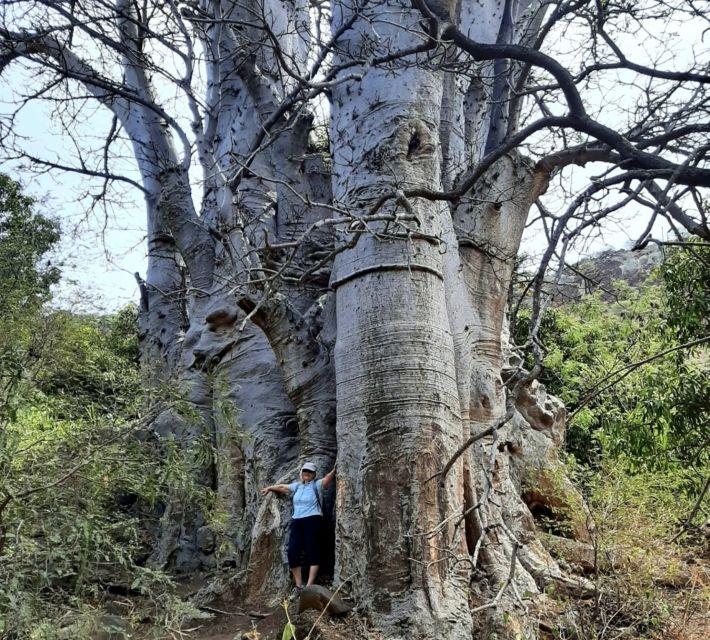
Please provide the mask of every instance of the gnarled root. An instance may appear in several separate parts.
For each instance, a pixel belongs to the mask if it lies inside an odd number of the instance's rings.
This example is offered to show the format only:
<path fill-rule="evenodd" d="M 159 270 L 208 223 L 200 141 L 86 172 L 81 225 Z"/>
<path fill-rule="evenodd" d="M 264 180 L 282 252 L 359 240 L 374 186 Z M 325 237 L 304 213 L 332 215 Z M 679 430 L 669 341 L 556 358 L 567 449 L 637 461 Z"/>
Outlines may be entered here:
<path fill-rule="evenodd" d="M 582 575 L 575 575 L 569 570 L 572 563 L 590 571 L 589 552 L 582 562 L 560 562 L 555 558 L 564 558 L 561 548 L 568 550 L 574 545 L 582 545 L 589 551 L 591 519 L 582 497 L 568 478 L 557 456 L 564 438 L 565 409 L 560 402 L 546 393 L 541 385 L 534 381 L 520 394 L 513 418 L 490 436 L 478 442 L 468 453 L 469 477 L 467 520 L 469 552 L 476 567 L 472 582 L 472 612 L 479 628 L 488 633 L 495 631 L 500 638 L 535 638 L 538 632 L 536 618 L 530 613 L 544 597 L 546 591 L 584 596 L 593 593 L 593 584 Z"/>

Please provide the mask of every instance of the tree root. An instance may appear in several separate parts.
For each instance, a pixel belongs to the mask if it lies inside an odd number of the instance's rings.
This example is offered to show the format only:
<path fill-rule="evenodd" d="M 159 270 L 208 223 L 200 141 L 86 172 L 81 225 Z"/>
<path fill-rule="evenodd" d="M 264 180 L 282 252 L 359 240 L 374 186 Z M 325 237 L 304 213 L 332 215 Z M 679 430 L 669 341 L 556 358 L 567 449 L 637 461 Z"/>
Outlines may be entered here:
<path fill-rule="evenodd" d="M 476 599 L 472 606 L 473 619 L 489 633 L 493 631 L 501 638 L 535 638 L 539 632 L 527 611 L 548 592 L 584 598 L 594 595 L 594 584 L 581 574 L 591 572 L 596 565 L 593 547 L 589 544 L 592 521 L 583 499 L 566 475 L 558 457 L 559 449 L 564 439 L 564 408 L 556 399 L 549 397 L 535 381 L 521 399 L 522 407 L 507 424 L 471 448 L 467 462 L 472 470 L 473 494 L 478 501 L 472 520 L 475 524 L 475 546 L 471 554 L 486 580 L 481 582 L 481 572 L 474 574 Z"/>

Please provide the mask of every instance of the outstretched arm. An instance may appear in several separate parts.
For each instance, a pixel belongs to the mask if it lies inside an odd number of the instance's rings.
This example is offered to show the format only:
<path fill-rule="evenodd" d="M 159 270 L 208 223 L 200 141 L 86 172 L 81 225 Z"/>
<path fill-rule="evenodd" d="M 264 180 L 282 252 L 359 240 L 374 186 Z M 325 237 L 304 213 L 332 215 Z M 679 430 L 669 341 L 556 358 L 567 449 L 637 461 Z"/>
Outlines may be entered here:
<path fill-rule="evenodd" d="M 261 490 L 261 495 L 266 495 L 271 492 L 282 494 L 288 494 L 290 491 L 289 486 L 285 484 L 277 484 L 266 487 Z"/>
<path fill-rule="evenodd" d="M 336 467 L 334 466 L 332 470 L 322 478 L 322 484 L 323 488 L 325 488 L 334 480 L 336 473 Z"/>

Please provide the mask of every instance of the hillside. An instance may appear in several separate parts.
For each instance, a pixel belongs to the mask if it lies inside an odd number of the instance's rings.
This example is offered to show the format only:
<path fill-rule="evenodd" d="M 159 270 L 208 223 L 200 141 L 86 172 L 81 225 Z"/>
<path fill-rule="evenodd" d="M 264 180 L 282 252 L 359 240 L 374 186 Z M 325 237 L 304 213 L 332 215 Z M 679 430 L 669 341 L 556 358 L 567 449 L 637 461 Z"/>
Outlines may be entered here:
<path fill-rule="evenodd" d="M 656 244 L 650 244 L 640 250 L 607 250 L 563 269 L 556 287 L 549 287 L 546 292 L 553 293 L 556 304 L 564 304 L 571 301 L 579 301 L 583 296 L 599 290 L 604 300 L 611 300 L 615 294 L 615 282 L 623 281 L 634 287 L 640 287 L 655 268 L 663 262 L 664 250 Z M 557 282 L 558 274 L 549 277 L 550 282 Z"/>

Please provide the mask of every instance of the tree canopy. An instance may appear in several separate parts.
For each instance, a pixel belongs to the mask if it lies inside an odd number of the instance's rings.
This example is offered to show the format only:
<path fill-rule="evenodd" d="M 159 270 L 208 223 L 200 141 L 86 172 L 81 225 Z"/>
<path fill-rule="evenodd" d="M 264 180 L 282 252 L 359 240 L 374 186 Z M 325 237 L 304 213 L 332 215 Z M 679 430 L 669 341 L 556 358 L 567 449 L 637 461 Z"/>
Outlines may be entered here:
<path fill-rule="evenodd" d="M 57 283 L 59 276 L 59 267 L 52 264 L 48 254 L 59 239 L 59 228 L 57 222 L 35 211 L 35 203 L 32 198 L 22 194 L 21 187 L 7 176 L 0 174 L 0 273 L 2 277 L 0 281 L 0 314 L 20 313 L 24 310 L 30 312 L 45 302 L 49 297 L 50 286 Z"/>
<path fill-rule="evenodd" d="M 38 320 L 41 307 L 50 297 L 50 287 L 58 282 L 60 273 L 59 268 L 51 263 L 51 251 L 59 239 L 58 223 L 35 211 L 35 202 L 23 194 L 20 185 L 5 175 L 0 174 L 0 315 L 3 319 L 4 329 L 0 338 L 0 425 L 13 413 L 13 399 L 23 378 L 36 360 L 36 354 L 43 347 L 37 340 Z"/>

